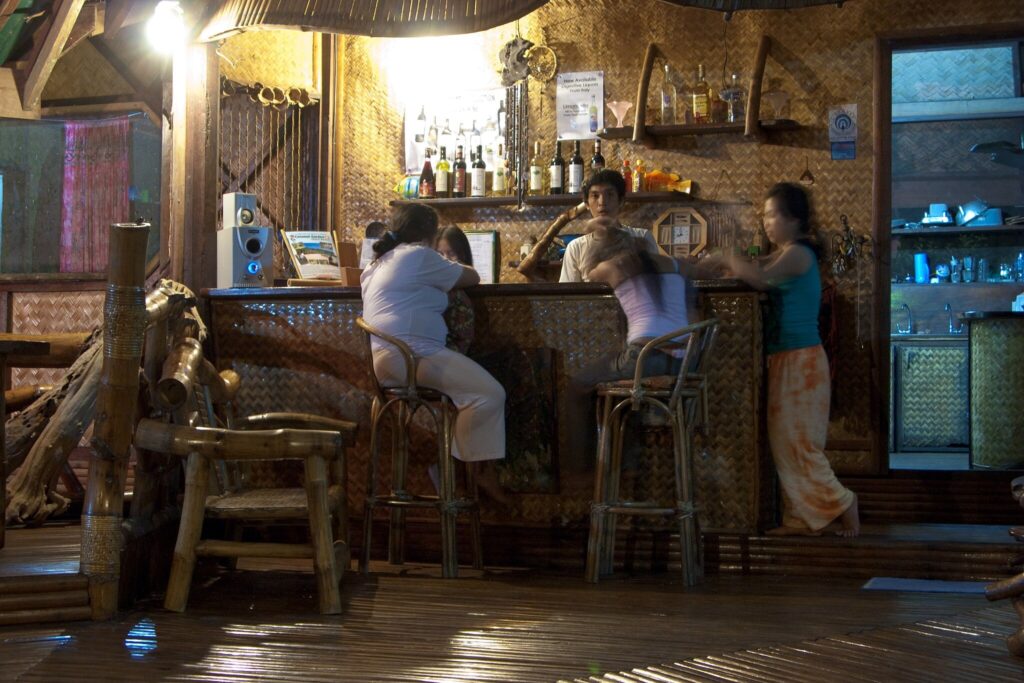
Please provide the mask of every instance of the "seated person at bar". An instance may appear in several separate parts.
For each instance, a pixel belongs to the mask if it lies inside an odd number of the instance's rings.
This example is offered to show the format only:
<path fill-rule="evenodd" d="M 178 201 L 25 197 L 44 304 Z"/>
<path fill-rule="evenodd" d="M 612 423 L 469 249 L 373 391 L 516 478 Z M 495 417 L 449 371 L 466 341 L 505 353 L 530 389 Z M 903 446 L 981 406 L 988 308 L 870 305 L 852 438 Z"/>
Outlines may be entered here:
<path fill-rule="evenodd" d="M 372 246 L 377 257 L 361 275 L 363 316 L 369 324 L 407 343 L 418 359 L 417 382 L 449 395 L 458 410 L 454 426 L 453 456 L 469 464 L 482 463 L 477 481 L 482 490 L 498 502 L 508 503 L 491 462 L 505 457 L 505 390 L 489 373 L 468 357 L 445 347 L 447 331 L 443 316 L 451 289 L 475 285 L 480 281 L 474 268 L 447 260 L 431 248 L 437 234 L 438 216 L 431 207 L 421 204 L 409 204 L 394 209 L 390 230 Z M 381 384 L 402 384 L 405 378 L 403 357 L 390 346 L 374 338 L 372 342 L 373 368 Z"/>
<path fill-rule="evenodd" d="M 621 379 L 631 379 L 634 375 L 640 350 L 650 340 L 689 324 L 686 281 L 679 271 L 678 262 L 664 255 L 650 253 L 645 242 L 617 226 L 617 222 L 605 215 L 588 221 L 588 234 L 596 234 L 599 247 L 591 251 L 585 264 L 589 281 L 606 283 L 611 287 L 626 316 L 627 322 L 626 344 L 622 350 L 605 356 L 584 367 L 570 380 L 567 413 L 569 449 L 568 457 L 561 463 L 568 474 L 580 474 L 588 470 L 596 458 L 593 394 L 596 383 Z M 644 375 L 664 375 L 678 372 L 681 359 L 660 350 L 645 358 Z"/>
<path fill-rule="evenodd" d="M 621 174 L 613 170 L 605 169 L 593 174 L 583 187 L 582 196 L 593 218 L 601 218 L 634 237 L 641 238 L 644 248 L 653 254 L 659 253 L 659 249 L 651 230 L 623 226 L 617 221 L 623 199 L 626 191 L 625 182 Z M 592 251 L 597 249 L 602 234 L 594 233 L 589 222 L 584 235 L 571 241 L 565 249 L 559 282 L 589 282 L 588 274 L 584 267 Z"/>
<path fill-rule="evenodd" d="M 466 354 L 474 338 L 475 314 L 470 299 L 464 290 L 454 288 L 448 292 L 448 306 L 444 313 L 444 318 L 448 331 L 446 342 L 447 347 L 462 354 Z M 451 261 L 472 267 L 473 261 L 469 242 L 464 232 L 456 226 L 449 226 L 439 231 L 435 247 L 440 255 Z"/>
<path fill-rule="evenodd" d="M 780 183 L 769 189 L 764 206 L 764 228 L 769 241 L 778 250 L 755 263 L 735 255 L 708 257 L 701 267 L 724 264 L 734 275 L 757 289 L 768 291 L 771 303 L 766 331 L 768 378 L 767 424 L 768 439 L 783 493 L 783 525 L 767 532 L 772 535 L 815 535 L 838 518 L 842 523 L 841 536 L 858 536 L 860 527 L 856 494 L 839 483 L 824 452 L 828 427 L 831 388 L 828 361 L 819 336 L 818 319 L 821 295 L 818 246 L 811 233 L 809 219 L 811 212 L 809 196 L 801 186 L 790 183 Z"/>

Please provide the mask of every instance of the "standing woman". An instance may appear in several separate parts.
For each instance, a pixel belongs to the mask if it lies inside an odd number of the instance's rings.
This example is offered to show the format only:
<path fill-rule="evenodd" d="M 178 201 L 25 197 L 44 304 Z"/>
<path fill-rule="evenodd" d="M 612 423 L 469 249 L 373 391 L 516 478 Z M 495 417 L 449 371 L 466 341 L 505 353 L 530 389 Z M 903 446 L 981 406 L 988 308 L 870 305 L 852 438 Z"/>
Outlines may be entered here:
<path fill-rule="evenodd" d="M 431 207 L 421 204 L 406 204 L 395 209 L 390 230 L 372 246 L 377 256 L 361 276 L 364 319 L 371 325 L 407 344 L 417 358 L 417 383 L 441 391 L 450 397 L 458 410 L 454 426 L 453 456 L 467 463 L 498 460 L 505 457 L 505 390 L 487 371 L 464 355 L 445 347 L 447 331 L 443 315 L 448 305 L 448 291 L 477 284 L 480 278 L 473 268 L 445 259 L 432 248 L 438 230 L 438 216 Z M 401 385 L 405 379 L 405 366 L 402 354 L 386 343 L 372 339 L 372 354 L 375 374 L 383 385 Z M 504 496 L 498 483 L 496 469 L 485 464 L 478 476 L 479 486 L 493 498 L 502 502 Z"/>
<path fill-rule="evenodd" d="M 838 481 L 824 453 L 829 418 L 830 380 L 828 361 L 821 343 L 818 326 L 821 291 L 817 244 L 810 237 L 810 205 L 808 196 L 802 187 L 789 183 L 780 183 L 769 189 L 764 208 L 765 235 L 778 250 L 762 261 L 750 262 L 733 255 L 724 262 L 735 275 L 754 287 L 768 292 L 771 304 L 766 336 L 769 386 L 767 424 L 769 443 L 781 484 L 784 505 L 782 526 L 767 532 L 774 535 L 815 535 L 835 520 L 841 519 L 843 536 L 857 536 L 860 528 L 856 495 Z"/>

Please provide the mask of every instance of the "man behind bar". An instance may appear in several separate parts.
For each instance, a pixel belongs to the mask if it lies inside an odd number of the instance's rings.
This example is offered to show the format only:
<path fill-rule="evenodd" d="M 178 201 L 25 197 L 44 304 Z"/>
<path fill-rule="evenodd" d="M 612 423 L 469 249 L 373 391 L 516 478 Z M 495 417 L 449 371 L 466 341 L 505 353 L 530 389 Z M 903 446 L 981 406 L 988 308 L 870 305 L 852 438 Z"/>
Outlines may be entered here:
<path fill-rule="evenodd" d="M 643 240 L 650 253 L 659 253 L 659 249 L 651 230 L 624 226 L 619 223 L 618 217 L 625 192 L 625 182 L 623 176 L 615 170 L 604 169 L 593 174 L 583 187 L 582 196 L 587 205 L 592 217 L 584 229 L 584 235 L 570 242 L 566 247 L 559 282 L 588 282 L 587 274 L 580 270 L 587 261 L 590 251 L 597 248 L 596 242 L 600 240 L 594 232 L 599 226 L 610 227 L 618 227 Z"/>

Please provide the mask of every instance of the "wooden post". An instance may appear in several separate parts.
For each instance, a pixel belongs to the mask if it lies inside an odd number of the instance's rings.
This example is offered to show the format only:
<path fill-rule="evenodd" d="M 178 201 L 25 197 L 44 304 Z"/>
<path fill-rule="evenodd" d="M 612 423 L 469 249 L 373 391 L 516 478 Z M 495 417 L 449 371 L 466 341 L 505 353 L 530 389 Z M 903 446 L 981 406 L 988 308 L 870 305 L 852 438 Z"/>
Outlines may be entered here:
<path fill-rule="evenodd" d="M 753 73 L 749 85 L 744 134 L 749 137 L 758 135 L 761 131 L 760 122 L 760 107 L 762 86 L 767 57 L 771 47 L 771 38 L 766 35 L 762 35 L 757 54 Z"/>
<path fill-rule="evenodd" d="M 647 135 L 646 126 L 646 109 L 649 87 L 654 61 L 659 49 L 654 42 L 648 44 L 643 63 L 640 79 L 638 84 L 637 99 L 635 104 L 633 138 L 633 142 L 643 144 Z"/>
<path fill-rule="evenodd" d="M 185 152 L 188 166 L 185 179 L 184 198 L 183 284 L 195 291 L 216 286 L 216 252 L 219 140 L 219 104 L 220 96 L 219 73 L 219 60 L 216 43 L 191 45 L 187 50 L 188 58 L 185 99 Z"/>
<path fill-rule="evenodd" d="M 88 484 L 82 519 L 81 571 L 89 580 L 90 601 L 94 619 L 110 619 L 117 609 L 120 561 L 123 539 L 121 527 L 125 482 L 138 400 L 140 363 L 147 320 L 144 284 L 149 224 L 114 224 L 110 235 L 108 283 L 104 312 L 104 357 L 96 408 Z"/>

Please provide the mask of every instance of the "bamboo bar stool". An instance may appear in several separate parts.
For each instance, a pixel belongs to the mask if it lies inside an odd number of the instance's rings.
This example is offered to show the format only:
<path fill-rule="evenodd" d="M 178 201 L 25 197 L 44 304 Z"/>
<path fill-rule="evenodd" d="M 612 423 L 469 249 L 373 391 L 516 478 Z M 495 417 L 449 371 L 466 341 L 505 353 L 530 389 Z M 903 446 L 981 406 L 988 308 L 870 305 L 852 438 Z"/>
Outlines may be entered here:
<path fill-rule="evenodd" d="M 371 338 L 375 337 L 393 346 L 402 354 L 406 370 L 406 383 L 400 386 L 386 387 L 381 385 L 373 369 L 372 351 L 368 351 L 369 368 L 376 390 L 371 406 L 370 449 L 363 532 L 363 551 L 360 562 L 360 571 L 367 573 L 371 544 L 373 509 L 378 506 L 391 507 L 389 530 L 389 562 L 401 565 L 404 561 L 405 535 L 405 511 L 410 508 L 437 508 L 440 517 L 442 549 L 442 574 L 444 578 L 455 578 L 458 574 L 457 547 L 457 515 L 464 511 L 470 514 L 474 569 L 483 568 L 479 502 L 474 467 L 467 467 L 467 497 L 459 498 L 456 491 L 454 460 L 451 452 L 453 425 L 457 410 L 449 397 L 440 391 L 419 386 L 416 382 L 417 360 L 408 345 L 368 324 L 361 316 L 355 322 L 366 334 L 368 347 Z M 427 411 L 437 429 L 437 462 L 441 489 L 438 496 L 411 495 L 405 488 L 409 454 L 409 427 L 416 412 L 421 408 Z M 387 416 L 392 420 L 392 467 L 390 492 L 386 495 L 377 494 L 377 477 L 382 425 Z"/>
<path fill-rule="evenodd" d="M 612 574 L 613 568 L 617 515 L 645 515 L 675 518 L 679 525 L 682 575 L 685 586 L 695 585 L 701 576 L 700 545 L 693 492 L 692 459 L 692 438 L 698 418 L 703 426 L 708 420 L 707 365 L 718 328 L 718 319 L 712 319 L 684 327 L 654 339 L 644 345 L 638 357 L 634 379 L 597 384 L 598 449 L 586 564 L 585 580 L 596 583 L 601 575 Z M 675 505 L 666 506 L 655 503 L 619 499 L 624 429 L 629 414 L 645 408 L 665 417 L 672 430 L 673 448 Z M 642 377 L 643 363 L 650 353 L 678 349 L 683 336 L 687 339 L 679 371 L 674 375 Z"/>
<path fill-rule="evenodd" d="M 198 340 L 188 339 L 180 343 L 164 363 L 164 374 L 154 391 L 157 403 L 172 414 L 179 425 L 148 418 L 139 421 L 133 443 L 140 449 L 186 457 L 185 490 L 180 523 L 164 605 L 167 610 L 184 612 L 198 556 L 233 557 L 312 558 L 322 614 L 341 613 L 340 581 L 349 563 L 345 445 L 354 442 L 355 423 L 299 413 L 270 413 L 234 419 L 229 406 L 240 385 L 238 375 L 230 370 L 219 372 L 202 357 Z M 205 518 L 226 520 L 230 523 L 307 521 L 310 539 L 307 543 L 243 542 L 237 533 L 234 540 L 202 539 L 202 526 Z M 283 488 L 249 483 L 245 469 L 256 461 L 300 460 L 305 468 L 302 488 Z M 217 472 L 225 490 L 210 496 L 210 470 Z M 192 389 L 192 376 L 198 376 L 200 384 Z M 194 426 L 204 422 L 211 426 Z"/>

